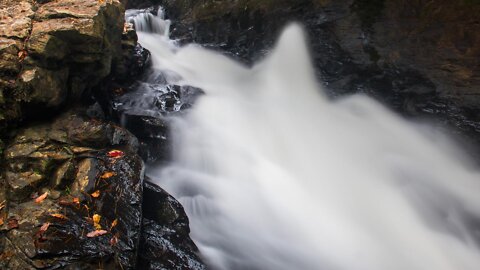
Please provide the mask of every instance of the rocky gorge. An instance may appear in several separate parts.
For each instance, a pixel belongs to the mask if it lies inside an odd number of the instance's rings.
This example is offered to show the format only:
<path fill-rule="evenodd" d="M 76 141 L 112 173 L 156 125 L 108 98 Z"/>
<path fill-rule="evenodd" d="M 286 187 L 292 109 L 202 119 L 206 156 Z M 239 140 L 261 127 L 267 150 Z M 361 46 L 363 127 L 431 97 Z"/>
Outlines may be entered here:
<path fill-rule="evenodd" d="M 407 117 L 434 120 L 473 149 L 471 154 L 477 157 L 480 146 L 479 126 L 480 94 L 480 3 L 476 1 L 458 1 L 344 0 L 221 1 L 73 0 L 0 0 L 0 192 L 0 269 L 205 269 L 195 244 L 189 237 L 189 221 L 180 203 L 144 175 L 145 163 L 168 158 L 170 132 L 164 118 L 147 115 L 122 115 L 115 106 L 117 100 L 135 92 L 136 81 L 141 79 L 149 63 L 149 53 L 138 44 L 133 26 L 124 20 L 125 8 L 149 8 L 156 5 L 165 6 L 167 17 L 173 19 L 172 36 L 183 44 L 195 42 L 241 60 L 248 65 L 265 55 L 282 27 L 290 20 L 302 21 L 309 33 L 317 76 L 325 83 L 332 99 L 352 93 L 364 93 L 381 100 Z M 179 86 L 172 86 L 170 95 L 161 96 L 165 112 L 172 111 L 168 104 L 179 99 Z"/>

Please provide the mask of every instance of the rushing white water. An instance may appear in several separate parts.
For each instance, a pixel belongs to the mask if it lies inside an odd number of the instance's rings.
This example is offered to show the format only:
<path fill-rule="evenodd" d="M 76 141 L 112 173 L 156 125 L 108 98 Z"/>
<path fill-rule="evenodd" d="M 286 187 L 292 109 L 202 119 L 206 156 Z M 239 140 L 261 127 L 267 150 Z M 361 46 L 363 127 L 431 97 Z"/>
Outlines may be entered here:
<path fill-rule="evenodd" d="M 202 88 L 205 92 L 190 112 L 174 121 L 174 161 L 169 166 L 150 169 L 150 176 L 171 193 L 184 205 L 191 222 L 192 237 L 212 269 L 270 269 L 427 270 L 480 270 L 480 253 L 478 246 L 480 219 L 480 175 L 448 140 L 425 127 L 407 122 L 368 97 L 356 95 L 334 101 L 327 100 L 315 79 L 302 29 L 297 25 L 290 25 L 285 29 L 272 53 L 251 69 L 218 54 L 193 45 L 175 49 L 164 36 L 139 31 L 140 43 L 152 53 L 155 68 L 175 73 L 175 82 Z"/>

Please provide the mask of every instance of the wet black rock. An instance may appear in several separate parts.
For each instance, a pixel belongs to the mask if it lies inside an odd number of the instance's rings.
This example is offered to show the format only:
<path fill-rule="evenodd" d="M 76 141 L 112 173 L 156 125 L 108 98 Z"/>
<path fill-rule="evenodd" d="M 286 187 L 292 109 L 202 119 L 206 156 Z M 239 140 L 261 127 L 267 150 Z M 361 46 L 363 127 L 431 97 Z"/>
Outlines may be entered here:
<path fill-rule="evenodd" d="M 141 229 L 144 167 L 143 162 L 136 153 L 138 145 L 137 139 L 124 129 L 113 124 L 86 117 L 82 111 L 74 111 L 62 115 L 51 124 L 41 124 L 21 130 L 5 150 L 5 180 L 0 187 L 6 204 L 2 216 L 0 269 L 92 269 L 98 267 L 109 269 L 135 269 Z M 104 230 L 101 235 L 90 237 L 89 233 Z M 100 219 L 94 221 L 96 216 Z"/>
<path fill-rule="evenodd" d="M 4 171 L 0 176 L 0 269 L 105 269 L 204 269 L 196 247 L 189 236 L 188 219 L 180 203 L 157 186 L 144 182 L 144 163 L 137 153 L 139 145 L 137 139 L 126 130 L 112 123 L 88 117 L 82 108 L 62 114 L 50 124 L 45 123 L 22 129 L 5 149 L 5 162 L 2 166 Z"/>
<path fill-rule="evenodd" d="M 144 201 L 143 208 L 144 212 L 143 221 L 143 228 L 140 246 L 139 269 L 179 269 L 183 269 L 200 270 L 205 268 L 199 257 L 197 248 L 193 242 L 189 237 L 189 222 L 183 208 L 179 202 L 158 186 L 150 182 L 146 181 L 144 187 Z"/>

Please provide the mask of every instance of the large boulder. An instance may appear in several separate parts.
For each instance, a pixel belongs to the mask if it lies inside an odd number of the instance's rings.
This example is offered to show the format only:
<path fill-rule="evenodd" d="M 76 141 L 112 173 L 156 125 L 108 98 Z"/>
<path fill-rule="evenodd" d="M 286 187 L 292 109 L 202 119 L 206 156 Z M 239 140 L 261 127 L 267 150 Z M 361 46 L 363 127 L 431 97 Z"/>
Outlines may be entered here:
<path fill-rule="evenodd" d="M 170 195 L 154 184 L 144 182 L 144 164 L 138 154 L 139 142 L 131 133 L 116 124 L 88 116 L 96 111 L 92 108 L 88 110 L 77 109 L 66 112 L 49 123 L 40 123 L 20 130 L 4 151 L 4 162 L 1 166 L 0 183 L 0 269 L 96 269 L 100 267 L 104 269 L 184 269 L 199 270 L 204 268 L 195 245 L 189 236 L 188 219 L 181 205 Z"/>
<path fill-rule="evenodd" d="M 21 130 L 5 151 L 6 162 L 0 188 L 0 199 L 4 204 L 0 230 L 2 235 L 0 268 L 5 269 L 91 269 L 102 266 L 108 269 L 135 269 L 141 232 L 144 166 L 142 161 L 136 153 L 139 142 L 129 132 L 113 124 L 92 119 L 77 112 L 64 114 L 51 124 L 43 124 Z"/>
<path fill-rule="evenodd" d="M 172 196 L 156 185 L 150 182 L 146 181 L 144 187 L 144 205 L 143 228 L 142 236 L 140 242 L 139 263 L 138 268 L 146 270 L 177 269 L 205 270 L 205 267 L 198 255 L 198 249 L 189 237 L 189 221 L 183 208 Z"/>
<path fill-rule="evenodd" d="M 124 26 L 124 4 L 119 0 L 110 0 L 106 1 L 90 0 L 80 1 L 68 0 L 35 1 L 31 0 L 0 0 L 0 129 L 0 135 L 5 132 L 7 126 L 29 118 L 41 118 L 49 115 L 44 112 L 57 110 L 67 104 L 78 101 L 82 94 L 96 85 L 110 73 L 112 66 L 121 56 L 121 38 Z"/>

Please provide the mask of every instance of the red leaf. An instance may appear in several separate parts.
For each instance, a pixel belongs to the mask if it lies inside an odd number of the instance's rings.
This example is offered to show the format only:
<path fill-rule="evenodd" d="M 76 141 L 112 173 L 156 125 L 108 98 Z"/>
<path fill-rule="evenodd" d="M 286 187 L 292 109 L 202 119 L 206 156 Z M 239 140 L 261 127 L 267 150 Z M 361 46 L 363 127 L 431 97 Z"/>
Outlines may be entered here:
<path fill-rule="evenodd" d="M 115 158 L 119 158 L 123 156 L 124 154 L 125 153 L 119 150 L 113 150 L 111 151 L 110 151 L 107 153 L 108 157 Z"/>
<path fill-rule="evenodd" d="M 111 247 L 112 246 L 113 246 L 117 244 L 118 242 L 118 237 L 114 235 L 110 240 Z"/>
<path fill-rule="evenodd" d="M 9 230 L 12 229 L 17 228 L 19 227 L 18 220 L 14 218 L 10 218 L 7 222 L 7 226 Z"/>
<path fill-rule="evenodd" d="M 96 231 L 89 232 L 86 236 L 90 238 L 97 237 L 105 234 L 108 233 L 106 230 L 94 230 Z"/>

